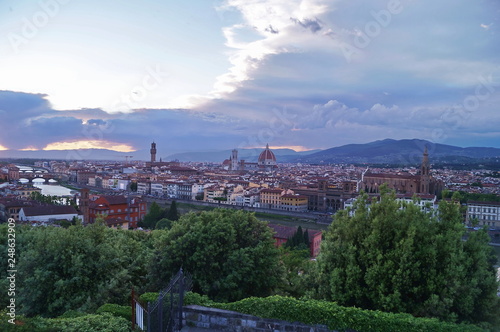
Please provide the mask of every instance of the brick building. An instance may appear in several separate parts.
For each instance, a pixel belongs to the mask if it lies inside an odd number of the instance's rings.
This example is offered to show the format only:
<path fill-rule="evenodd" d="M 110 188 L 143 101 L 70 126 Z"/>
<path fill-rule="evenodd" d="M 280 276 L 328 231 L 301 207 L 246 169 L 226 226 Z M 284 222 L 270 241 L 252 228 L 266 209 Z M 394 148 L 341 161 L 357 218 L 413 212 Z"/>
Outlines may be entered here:
<path fill-rule="evenodd" d="M 147 208 L 146 203 L 139 198 L 135 197 L 130 197 L 128 198 L 122 195 L 110 196 L 100 196 L 96 199 L 90 202 L 89 207 L 89 223 L 94 223 L 99 215 L 106 215 L 105 220 L 113 220 L 114 224 L 118 223 L 116 219 L 121 219 L 129 222 L 129 228 L 136 228 L 138 221 L 142 220 L 147 213 Z"/>
<path fill-rule="evenodd" d="M 274 232 L 273 238 L 275 241 L 275 246 L 279 247 L 285 243 L 290 238 L 296 233 L 297 229 L 296 227 L 291 227 L 282 225 L 272 224 L 267 224 Z M 308 233 L 309 238 L 309 242 L 310 256 L 315 257 L 319 254 L 322 237 L 322 231 L 309 229 L 304 229 L 303 231 Z"/>

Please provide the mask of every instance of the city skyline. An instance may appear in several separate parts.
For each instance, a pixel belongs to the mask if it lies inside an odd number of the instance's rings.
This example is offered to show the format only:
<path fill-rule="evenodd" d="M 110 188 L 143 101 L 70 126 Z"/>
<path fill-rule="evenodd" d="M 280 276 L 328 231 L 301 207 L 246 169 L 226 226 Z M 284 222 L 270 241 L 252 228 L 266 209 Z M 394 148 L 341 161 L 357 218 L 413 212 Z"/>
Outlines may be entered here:
<path fill-rule="evenodd" d="M 0 6 L 0 27 L 3 37 L 0 41 L 0 150 L 72 150 L 84 148 L 101 148 L 124 152 L 140 150 L 155 140 L 168 148 L 169 153 L 263 147 L 268 143 L 275 148 L 291 148 L 297 151 L 320 149 L 384 139 L 419 139 L 465 147 L 475 146 L 500 147 L 499 114 L 495 108 L 500 102 L 500 61 L 499 24 L 500 4 L 490 0 L 475 3 L 463 1 L 372 1 L 364 5 L 341 1 L 256 1 L 249 3 L 242 0 L 178 3 L 152 0 L 140 3 L 47 0 L 39 2 L 5 1 Z"/>

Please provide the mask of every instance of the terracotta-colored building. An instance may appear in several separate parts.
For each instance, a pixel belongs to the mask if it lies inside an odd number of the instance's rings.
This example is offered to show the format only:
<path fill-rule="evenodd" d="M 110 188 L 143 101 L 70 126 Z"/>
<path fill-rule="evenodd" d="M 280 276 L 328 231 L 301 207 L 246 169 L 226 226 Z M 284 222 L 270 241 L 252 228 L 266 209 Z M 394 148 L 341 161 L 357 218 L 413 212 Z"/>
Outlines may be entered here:
<path fill-rule="evenodd" d="M 106 220 L 115 220 L 120 219 L 129 221 L 129 228 L 136 228 L 138 221 L 142 220 L 147 213 L 147 208 L 146 203 L 139 198 L 133 197 L 128 198 L 122 195 L 114 196 L 111 195 L 107 196 L 101 196 L 89 203 L 89 223 L 94 223 L 99 214 L 107 215 Z"/>
<path fill-rule="evenodd" d="M 272 224 L 267 224 L 274 232 L 273 239 L 275 239 L 275 246 L 279 247 L 288 241 L 287 240 L 293 236 L 298 229 L 295 227 L 291 227 L 282 225 Z M 311 257 L 315 257 L 319 254 L 322 237 L 322 231 L 318 230 L 307 229 L 303 229 L 304 232 L 308 232 L 310 249 L 310 253 Z"/>

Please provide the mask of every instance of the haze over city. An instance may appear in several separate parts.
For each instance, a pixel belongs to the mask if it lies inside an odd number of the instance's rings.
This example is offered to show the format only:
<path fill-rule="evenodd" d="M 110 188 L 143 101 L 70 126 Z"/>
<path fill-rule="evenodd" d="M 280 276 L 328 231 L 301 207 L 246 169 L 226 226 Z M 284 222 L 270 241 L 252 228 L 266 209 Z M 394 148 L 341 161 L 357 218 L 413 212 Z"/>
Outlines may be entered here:
<path fill-rule="evenodd" d="M 396 139 L 415 138 L 465 147 L 472 146 L 499 147 L 500 53 L 499 27 L 500 7 L 497 1 L 374 1 L 366 2 L 306 0 L 300 1 L 245 1 L 241 0 L 172 2 L 168 1 L 75 1 L 49 0 L 34 2 L 9 0 L 0 3 L 0 130 L 0 150 L 53 150 L 99 148 L 128 152 L 147 148 L 152 141 L 161 142 L 162 155 L 178 152 L 263 147 L 268 143 L 274 148 L 291 148 L 297 151 L 328 148 L 353 143 L 363 143 L 388 138 Z"/>

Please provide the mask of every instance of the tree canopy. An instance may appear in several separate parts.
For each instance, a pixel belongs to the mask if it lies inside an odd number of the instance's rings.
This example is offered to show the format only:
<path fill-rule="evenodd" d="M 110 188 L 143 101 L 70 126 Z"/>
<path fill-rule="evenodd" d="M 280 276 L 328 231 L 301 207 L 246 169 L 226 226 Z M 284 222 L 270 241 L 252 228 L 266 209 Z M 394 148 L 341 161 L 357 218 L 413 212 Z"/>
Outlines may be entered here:
<path fill-rule="evenodd" d="M 307 229 L 304 233 L 301 226 L 299 226 L 296 231 L 291 237 L 287 239 L 287 243 L 286 241 L 283 247 L 295 250 L 305 250 L 309 249 L 309 236 L 308 231 Z"/>
<path fill-rule="evenodd" d="M 369 202 L 366 193 L 360 196 L 354 206 L 355 212 L 352 216 L 348 211 L 339 211 L 325 235 L 318 261 L 319 296 L 343 305 L 393 312 L 406 312 L 418 316 L 438 317 L 445 320 L 474 322 L 493 321 L 499 316 L 499 301 L 496 296 L 497 286 L 487 234 L 483 231 L 471 234 L 467 241 L 463 241 L 464 229 L 458 204 L 451 202 L 440 202 L 438 217 L 422 211 L 414 204 L 397 203 L 393 192 L 389 192 L 385 186 L 381 188 L 381 200 Z"/>
<path fill-rule="evenodd" d="M 55 317 L 69 310 L 94 310 L 106 302 L 127 304 L 131 286 L 140 289 L 144 287 L 149 250 L 145 250 L 148 246 L 148 233 L 113 230 L 99 223 L 85 226 L 78 225 L 67 228 L 25 226 L 21 228 L 16 228 L 16 256 L 18 257 L 16 287 L 16 301 L 19 305 L 19 313 L 29 316 L 41 315 L 47 317 Z M 7 289 L 6 283 L 7 259 L 2 264 L 0 285 Z M 0 303 L 6 303 L 6 291 L 0 298 Z M 5 235 L 7 227 L 0 227 L 0 234 Z M 0 243 L 0 249 L 6 252 L 6 243 Z"/>
<path fill-rule="evenodd" d="M 164 211 L 155 201 L 153 201 L 149 208 L 149 209 L 148 213 L 144 216 L 143 220 L 139 221 L 138 224 L 139 227 L 143 227 L 151 229 L 154 229 L 158 221 L 161 220 L 163 215 Z"/>
<path fill-rule="evenodd" d="M 180 267 L 192 274 L 194 283 L 194 290 L 207 295 L 217 301 L 231 301 L 250 296 L 268 296 L 281 279 L 278 250 L 274 246 L 271 231 L 265 222 L 259 221 L 253 214 L 241 211 L 217 209 L 209 212 L 191 213 L 184 215 L 176 222 L 168 232 L 154 232 L 155 254 L 153 258 L 150 279 L 151 283 L 156 285 L 157 289 L 163 288 L 172 275 L 176 273 Z"/>

